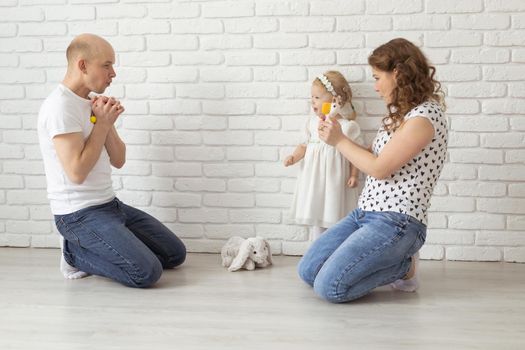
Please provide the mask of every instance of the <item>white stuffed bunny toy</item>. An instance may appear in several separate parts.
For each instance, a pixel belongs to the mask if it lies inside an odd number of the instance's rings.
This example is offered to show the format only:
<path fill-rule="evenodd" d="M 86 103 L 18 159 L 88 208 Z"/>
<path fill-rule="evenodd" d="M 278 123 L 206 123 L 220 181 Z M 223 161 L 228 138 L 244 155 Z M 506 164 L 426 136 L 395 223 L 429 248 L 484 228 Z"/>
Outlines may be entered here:
<path fill-rule="evenodd" d="M 260 237 L 254 237 L 245 239 L 241 237 L 235 236 L 230 238 L 222 248 L 221 250 L 222 264 L 225 267 L 231 272 L 237 271 L 243 268 L 247 270 L 254 270 L 257 266 L 262 268 L 272 264 L 272 257 L 269 243 L 264 239 Z"/>
<path fill-rule="evenodd" d="M 346 102 L 344 105 L 340 96 L 336 96 L 330 105 L 330 109 L 329 109 L 327 114 L 326 115 L 327 120 L 330 121 L 330 118 L 334 117 L 339 114 L 344 117 L 351 115 L 353 113 L 354 109 L 353 105 L 349 102 Z"/>

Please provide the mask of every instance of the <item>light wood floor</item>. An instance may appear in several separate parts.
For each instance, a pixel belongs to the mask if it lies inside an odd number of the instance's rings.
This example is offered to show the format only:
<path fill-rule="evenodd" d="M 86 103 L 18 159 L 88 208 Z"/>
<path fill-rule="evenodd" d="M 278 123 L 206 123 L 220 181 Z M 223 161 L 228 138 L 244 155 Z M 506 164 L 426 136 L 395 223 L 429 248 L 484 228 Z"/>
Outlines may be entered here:
<path fill-rule="evenodd" d="M 62 350 L 81 349 L 97 350 L 108 349 L 266 349 L 525 349 L 525 264 L 447 262 L 421 261 L 422 286 L 417 294 L 395 292 L 384 286 L 357 302 L 337 305 L 318 300 L 310 288 L 298 279 L 295 270 L 298 258 L 277 256 L 273 267 L 254 271 L 230 273 L 220 266 L 220 256 L 211 254 L 190 254 L 185 264 L 177 270 L 166 271 L 155 288 L 144 290 L 127 288 L 103 278 L 91 277 L 76 281 L 64 281 L 58 270 L 59 249 L 22 249 L 0 248 L 0 349 Z"/>

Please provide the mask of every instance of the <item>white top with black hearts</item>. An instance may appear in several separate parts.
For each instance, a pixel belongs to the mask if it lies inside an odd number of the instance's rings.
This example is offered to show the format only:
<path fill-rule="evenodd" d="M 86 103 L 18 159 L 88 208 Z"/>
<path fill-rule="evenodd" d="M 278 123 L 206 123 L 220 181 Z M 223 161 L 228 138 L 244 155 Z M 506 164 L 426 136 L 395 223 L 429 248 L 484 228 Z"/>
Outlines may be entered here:
<path fill-rule="evenodd" d="M 448 137 L 447 123 L 446 118 L 438 103 L 428 101 L 414 108 L 404 116 L 405 121 L 415 117 L 423 117 L 428 119 L 432 122 L 435 131 L 433 140 L 417 155 L 397 171 L 385 179 L 379 180 L 371 176 L 367 176 L 364 188 L 359 199 L 359 208 L 366 211 L 392 211 L 410 215 L 426 225 L 427 221 L 427 211 L 430 205 L 430 199 L 435 185 L 443 167 L 446 156 Z M 393 135 L 393 132 L 387 132 L 381 127 L 374 140 L 372 148 L 374 155 L 378 155 Z"/>

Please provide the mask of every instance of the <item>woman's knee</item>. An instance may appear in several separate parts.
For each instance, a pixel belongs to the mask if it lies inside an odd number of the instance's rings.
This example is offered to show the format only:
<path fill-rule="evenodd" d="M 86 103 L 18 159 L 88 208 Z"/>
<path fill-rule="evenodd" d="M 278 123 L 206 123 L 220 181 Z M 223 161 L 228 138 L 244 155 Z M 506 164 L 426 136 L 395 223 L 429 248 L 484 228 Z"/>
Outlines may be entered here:
<path fill-rule="evenodd" d="M 323 278 L 317 278 L 314 283 L 313 287 L 316 294 L 321 298 L 329 302 L 334 303 L 340 303 L 345 301 L 338 295 L 336 285 L 336 281 L 330 280 Z"/>
<path fill-rule="evenodd" d="M 347 274 L 343 276 L 341 271 L 344 269 L 340 268 L 334 268 L 334 266 L 328 266 L 328 268 L 322 270 L 317 276 L 313 285 L 314 291 L 319 297 L 331 303 L 342 303 L 354 300 L 368 293 L 360 294 L 363 290 L 357 281 L 357 275 Z M 347 281 L 343 283 L 343 279 L 350 280 L 354 280 L 354 282 Z"/>
<path fill-rule="evenodd" d="M 313 286 L 314 285 L 315 275 L 312 271 L 311 264 L 311 262 L 303 256 L 303 257 L 300 261 L 297 267 L 298 274 L 301 279 L 305 282 L 311 286 Z"/>

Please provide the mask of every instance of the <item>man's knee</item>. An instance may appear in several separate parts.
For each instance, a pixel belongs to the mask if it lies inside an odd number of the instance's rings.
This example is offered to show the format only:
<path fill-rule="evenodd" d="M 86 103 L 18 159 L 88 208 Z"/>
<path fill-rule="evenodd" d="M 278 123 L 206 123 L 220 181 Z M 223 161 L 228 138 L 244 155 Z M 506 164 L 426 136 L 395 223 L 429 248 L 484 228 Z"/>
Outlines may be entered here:
<path fill-rule="evenodd" d="M 146 266 L 141 266 L 138 272 L 133 274 L 129 276 L 129 286 L 139 288 L 147 288 L 153 286 L 160 278 L 162 274 L 162 266 L 157 258 L 156 261 L 151 263 Z"/>
<path fill-rule="evenodd" d="M 163 259 L 163 267 L 169 269 L 174 268 L 184 263 L 187 253 L 186 249 L 183 243 L 181 241 L 180 243 L 177 247 L 175 253 L 168 257 Z"/>
<path fill-rule="evenodd" d="M 169 257 L 165 266 L 165 268 L 171 269 L 183 264 L 186 258 L 186 250 L 184 249 L 185 250 L 176 255 Z"/>

